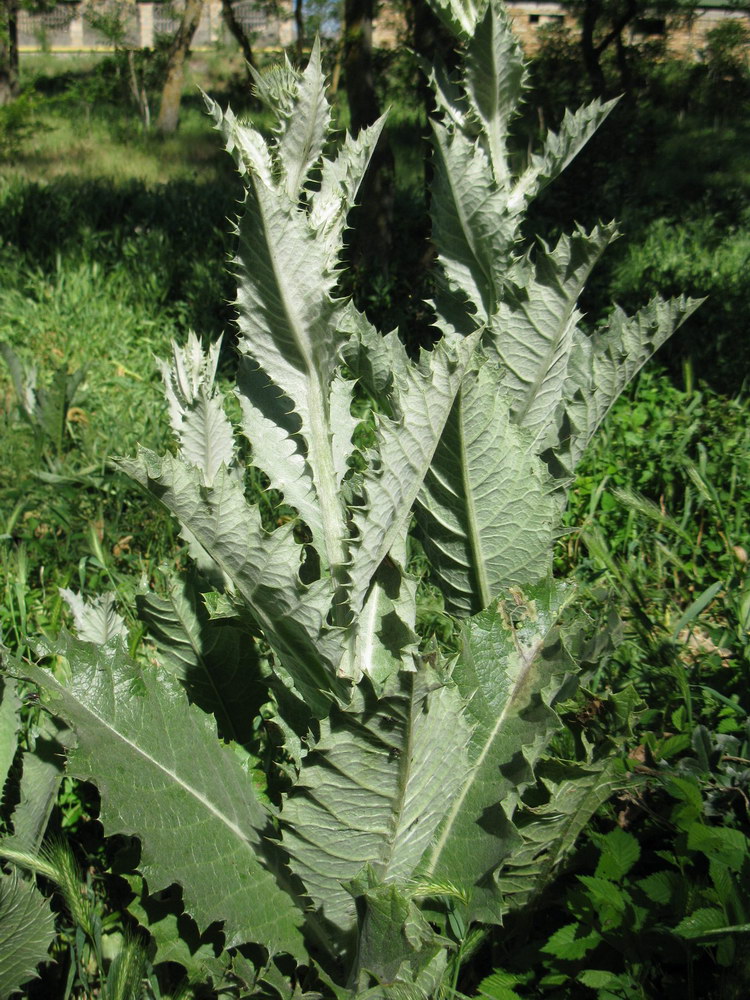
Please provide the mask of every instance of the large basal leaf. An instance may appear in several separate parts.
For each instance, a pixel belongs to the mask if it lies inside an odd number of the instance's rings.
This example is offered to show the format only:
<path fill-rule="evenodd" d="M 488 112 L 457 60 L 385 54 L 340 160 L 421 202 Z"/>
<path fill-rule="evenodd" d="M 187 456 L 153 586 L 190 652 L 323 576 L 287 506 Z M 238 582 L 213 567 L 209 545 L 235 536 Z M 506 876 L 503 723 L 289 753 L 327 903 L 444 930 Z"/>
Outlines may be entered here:
<path fill-rule="evenodd" d="M 292 867 L 323 916 L 343 932 L 353 929 L 356 917 L 354 900 L 345 887 L 368 864 L 379 881 L 399 883 L 411 877 L 466 774 L 469 732 L 456 689 L 442 684 L 431 671 L 426 668 L 393 679 L 392 692 L 377 700 L 367 682 L 361 683 L 348 710 L 333 712 L 328 722 L 321 724 L 321 736 L 304 762 L 297 786 L 285 804 L 283 843 L 292 858 Z"/>
<path fill-rule="evenodd" d="M 467 718 L 473 730 L 469 751 L 470 769 L 463 774 L 459 790 L 419 873 L 423 877 L 451 880 L 471 894 L 469 913 L 475 919 L 495 921 L 501 916 L 501 901 L 492 884 L 492 875 L 520 841 L 510 822 L 522 791 L 534 780 L 534 766 L 560 722 L 551 705 L 565 675 L 575 667 L 553 631 L 571 592 L 563 584 L 543 583 L 522 591 L 513 591 L 464 625 L 460 655 L 452 676 L 465 701 Z"/>
<path fill-rule="evenodd" d="M 0 872 L 0 1000 L 5 1000 L 20 990 L 25 983 L 37 976 L 37 966 L 47 959 L 49 949 L 55 937 L 54 919 L 47 899 L 41 895 L 33 881 L 22 880 L 15 872 L 9 875 Z"/>
<path fill-rule="evenodd" d="M 99 647 L 64 636 L 51 651 L 69 661 L 73 675 L 69 686 L 60 685 L 49 672 L 36 667 L 25 667 L 25 673 L 45 691 L 50 709 L 74 726 L 79 745 L 69 754 L 69 773 L 97 784 L 102 794 L 101 818 L 106 834 L 135 835 L 142 845 L 140 868 L 154 891 L 177 881 L 182 887 L 186 908 L 202 929 L 217 921 L 222 922 L 228 947 L 253 940 L 274 952 L 304 953 L 299 928 L 303 917 L 263 860 L 268 848 L 263 838 L 269 820 L 237 755 L 217 741 L 214 719 L 189 703 L 179 684 L 166 674 L 137 670 L 119 646 Z"/>
<path fill-rule="evenodd" d="M 418 499 L 417 514 L 421 537 L 444 596 L 447 611 L 461 615 L 476 613 L 489 605 L 491 600 L 510 585 L 529 583 L 543 574 L 551 559 L 552 530 L 557 520 L 557 507 L 550 494 L 549 476 L 540 460 L 535 456 L 532 437 L 512 424 L 507 400 L 498 392 L 498 376 L 494 366 L 487 364 L 465 377 Z"/>

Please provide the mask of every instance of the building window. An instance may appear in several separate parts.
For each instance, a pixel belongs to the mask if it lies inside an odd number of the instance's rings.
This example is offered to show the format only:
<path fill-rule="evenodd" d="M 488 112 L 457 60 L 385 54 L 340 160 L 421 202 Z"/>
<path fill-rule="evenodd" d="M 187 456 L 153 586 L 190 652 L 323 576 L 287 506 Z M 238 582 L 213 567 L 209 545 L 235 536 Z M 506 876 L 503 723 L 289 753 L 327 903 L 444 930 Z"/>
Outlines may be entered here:
<path fill-rule="evenodd" d="M 662 18 L 642 18 L 637 20 L 634 25 L 634 30 L 637 35 L 646 36 L 657 36 L 666 34 L 666 20 Z"/>
<path fill-rule="evenodd" d="M 528 19 L 530 24 L 538 24 L 540 21 L 540 15 L 538 14 L 531 14 Z"/>

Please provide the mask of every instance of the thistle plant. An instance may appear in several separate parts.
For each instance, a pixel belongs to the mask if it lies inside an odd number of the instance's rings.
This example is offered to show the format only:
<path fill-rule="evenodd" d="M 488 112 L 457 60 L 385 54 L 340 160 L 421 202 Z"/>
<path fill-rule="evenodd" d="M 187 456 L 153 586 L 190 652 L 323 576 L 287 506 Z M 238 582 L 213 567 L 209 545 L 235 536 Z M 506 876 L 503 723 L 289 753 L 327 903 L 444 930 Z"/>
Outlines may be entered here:
<path fill-rule="evenodd" d="M 145 450 L 119 465 L 176 516 L 196 565 L 164 594 L 143 593 L 137 608 L 156 645 L 158 667 L 132 661 L 113 607 L 73 600 L 80 632 L 47 645 L 70 677 L 63 682 L 39 666 L 13 667 L 40 686 L 47 707 L 76 733 L 66 759 L 69 773 L 99 785 L 105 833 L 137 837 L 142 898 L 177 883 L 185 911 L 201 931 L 218 924 L 223 935 L 222 969 L 261 994 L 297 995 L 305 985 L 338 997 L 434 996 L 455 988 L 459 968 L 483 933 L 512 908 L 528 904 L 552 876 L 582 827 L 619 778 L 617 757 L 585 746 L 577 760 L 554 760 L 548 746 L 561 725 L 555 706 L 571 693 L 576 667 L 571 585 L 552 579 L 552 549 L 575 464 L 620 391 L 693 308 L 691 302 L 657 300 L 631 318 L 615 307 L 605 325 L 587 333 L 576 303 L 592 268 L 617 233 L 611 224 L 522 248 L 521 229 L 529 203 L 576 155 L 612 108 L 598 102 L 569 115 L 520 171 L 510 164 L 509 129 L 524 89 L 525 67 L 500 0 L 436 0 L 436 9 L 458 40 L 463 64 L 454 75 L 435 65 L 430 76 L 440 115 L 434 127 L 433 235 L 441 278 L 434 304 L 439 342 L 412 360 L 394 331 L 384 336 L 338 290 L 345 225 L 384 122 L 330 148 L 331 120 L 317 44 L 303 73 L 285 65 L 257 78 L 257 94 L 276 112 L 277 128 L 271 141 L 207 98 L 208 109 L 245 183 L 235 259 L 239 361 L 231 411 L 216 383 L 218 345 L 204 349 L 193 335 L 162 368 L 177 448 L 164 456 Z M 425 643 L 417 635 L 417 580 L 409 573 L 413 526 L 457 631 L 453 653 Z M 293 514 L 269 531 L 248 482 L 250 469 Z M 202 967 L 218 976 L 215 954 Z"/>

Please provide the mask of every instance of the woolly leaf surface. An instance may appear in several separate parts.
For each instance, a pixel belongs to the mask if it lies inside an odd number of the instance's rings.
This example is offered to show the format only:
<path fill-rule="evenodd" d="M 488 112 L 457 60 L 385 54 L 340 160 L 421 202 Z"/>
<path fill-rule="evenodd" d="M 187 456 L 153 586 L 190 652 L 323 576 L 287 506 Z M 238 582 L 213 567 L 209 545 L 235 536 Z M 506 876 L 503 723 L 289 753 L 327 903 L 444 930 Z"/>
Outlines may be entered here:
<path fill-rule="evenodd" d="M 4 1000 L 17 992 L 29 980 L 37 976 L 37 966 L 46 960 L 55 936 L 54 918 L 48 901 L 39 891 L 33 881 L 23 880 L 14 872 L 9 874 L 0 873 L 0 997 Z"/>
<path fill-rule="evenodd" d="M 519 837 L 509 821 L 523 790 L 534 780 L 534 766 L 560 722 L 550 704 L 564 677 L 574 666 L 553 631 L 565 604 L 571 597 L 568 588 L 561 584 L 543 583 L 498 599 L 493 606 L 465 623 L 460 654 L 452 676 L 465 702 L 467 719 L 473 730 L 469 750 L 470 768 L 462 776 L 460 787 L 419 872 L 420 877 L 450 878 L 472 893 L 471 912 L 477 919 L 497 920 L 499 900 L 487 880 L 518 844 Z"/>
<path fill-rule="evenodd" d="M 355 922 L 354 900 L 344 886 L 369 864 L 380 882 L 402 882 L 411 877 L 459 787 L 467 768 L 466 746 L 470 736 L 456 689 L 442 685 L 428 669 L 395 678 L 389 693 L 377 700 L 367 681 L 357 687 L 352 704 L 346 711 L 334 710 L 329 720 L 321 724 L 321 736 L 304 763 L 298 784 L 284 806 L 284 845 L 292 857 L 292 869 L 301 877 L 311 898 L 326 918 L 342 931 L 351 930 Z"/>
<path fill-rule="evenodd" d="M 552 530 L 558 516 L 544 466 L 534 453 L 531 437 L 512 424 L 508 404 L 497 388 L 498 376 L 495 367 L 487 364 L 465 377 L 418 499 L 417 515 L 421 537 L 445 598 L 447 611 L 457 614 L 473 614 L 488 606 L 491 600 L 510 585 L 533 582 L 547 569 L 551 554 Z"/>

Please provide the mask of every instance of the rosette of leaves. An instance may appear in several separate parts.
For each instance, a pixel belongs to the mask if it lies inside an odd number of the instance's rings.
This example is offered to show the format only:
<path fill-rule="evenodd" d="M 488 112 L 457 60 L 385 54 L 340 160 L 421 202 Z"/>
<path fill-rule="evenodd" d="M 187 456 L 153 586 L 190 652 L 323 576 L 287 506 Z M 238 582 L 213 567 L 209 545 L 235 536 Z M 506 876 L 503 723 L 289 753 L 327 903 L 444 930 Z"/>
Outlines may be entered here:
<path fill-rule="evenodd" d="M 177 449 L 167 456 L 145 451 L 120 465 L 175 515 L 213 592 L 194 574 L 162 595 L 144 594 L 138 607 L 158 647 L 159 668 L 138 666 L 112 629 L 88 642 L 65 635 L 49 648 L 70 666 L 70 683 L 58 683 L 40 668 L 25 671 L 43 688 L 50 709 L 74 727 L 78 742 L 67 758 L 70 772 L 99 784 L 105 832 L 134 834 L 141 842 L 140 872 L 151 893 L 175 882 L 199 931 L 218 923 L 229 951 L 254 944 L 255 968 L 237 957 L 235 969 L 284 993 L 300 986 L 281 976 L 288 953 L 317 985 L 340 996 L 432 995 L 469 952 L 469 937 L 539 891 L 616 778 L 616 762 L 589 752 L 577 763 L 536 771 L 560 722 L 554 707 L 576 666 L 559 623 L 572 597 L 569 586 L 551 581 L 551 549 L 572 467 L 617 394 L 690 309 L 688 302 L 655 303 L 631 319 L 615 309 L 607 327 L 587 335 L 575 304 L 589 272 L 615 231 L 606 226 L 519 251 L 520 228 L 529 200 L 574 157 L 609 109 L 597 103 L 569 117 L 519 174 L 511 169 L 506 137 L 525 80 L 523 62 L 499 0 L 474 6 L 456 1 L 438 7 L 464 53 L 462 68 L 453 78 L 436 66 L 431 76 L 443 118 L 435 125 L 434 236 L 444 281 L 435 305 L 441 338 L 433 350 L 410 359 L 395 332 L 383 336 L 337 291 L 344 229 L 383 122 L 343 140 L 331 154 L 331 118 L 317 44 L 303 73 L 287 65 L 258 79 L 258 94 L 276 112 L 276 132 L 270 140 L 208 99 L 208 108 L 245 182 L 235 258 L 239 361 L 232 421 L 216 381 L 217 351 L 190 339 L 163 369 Z M 461 620 L 456 656 L 421 648 L 416 631 L 416 582 L 407 572 L 410 523 L 414 512 L 447 609 Z M 247 484 L 251 465 L 294 516 L 269 529 Z M 368 433 L 357 432 L 364 407 Z M 523 800 L 535 788 L 534 812 Z"/>

